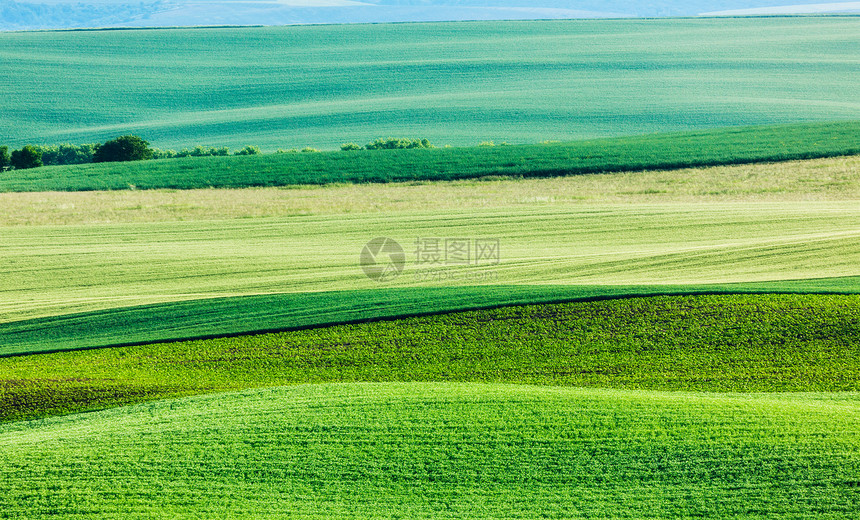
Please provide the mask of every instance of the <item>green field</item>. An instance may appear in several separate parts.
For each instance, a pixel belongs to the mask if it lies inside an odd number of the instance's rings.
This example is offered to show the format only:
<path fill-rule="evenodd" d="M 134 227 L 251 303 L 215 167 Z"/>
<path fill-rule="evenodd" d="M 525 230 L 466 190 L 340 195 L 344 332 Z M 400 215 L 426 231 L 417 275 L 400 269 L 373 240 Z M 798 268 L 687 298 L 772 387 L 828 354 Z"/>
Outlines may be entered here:
<path fill-rule="evenodd" d="M 855 292 L 858 285 L 860 215 L 856 201 L 860 188 L 858 158 L 835 159 L 665 172 L 637 172 L 552 179 L 508 179 L 445 183 L 337 186 L 280 190 L 221 190 L 3 194 L 0 219 L 0 269 L 4 280 L 0 308 L 1 355 L 289 329 L 325 324 L 503 305 L 635 295 L 729 292 Z M 499 238 L 499 265 L 429 265 L 418 263 L 415 242 L 419 237 Z M 364 243 L 377 236 L 389 236 L 401 242 L 408 253 L 404 275 L 382 285 L 365 277 L 357 261 Z"/>
<path fill-rule="evenodd" d="M 563 386 L 725 392 L 859 391 L 860 295 L 740 295 L 726 294 L 710 296 L 669 296 L 510 307 L 262 335 L 45 354 L 0 359 L 0 422 L 90 410 L 169 397 L 292 384 L 339 382 L 483 382 Z"/>
<path fill-rule="evenodd" d="M 436 383 L 317 385 L 259 390 L 159 402 L 70 417 L 0 425 L 0 507 L 8 518 L 309 518 L 767 518 L 851 518 L 860 507 L 857 483 L 860 418 L 857 394 L 744 394 L 655 392 L 498 385 Z"/>
<path fill-rule="evenodd" d="M 233 188 L 379 182 L 446 181 L 498 176 L 547 177 L 597 173 L 688 168 L 692 167 L 785 161 L 860 154 L 860 122 L 843 122 L 736 128 L 639 136 L 564 143 L 514 146 L 487 146 L 433 149 L 382 150 L 216 157 L 201 157 L 125 163 L 103 163 L 7 171 L 0 178 L 0 191 L 82 191 L 89 190 Z"/>
<path fill-rule="evenodd" d="M 348 141 L 361 143 L 390 134 L 426 137 L 440 145 L 474 145 L 486 140 L 528 143 L 735 126 L 860 119 L 860 88 L 854 78 L 860 52 L 860 17 L 792 17 L 787 18 L 620 20 L 365 25 L 118 31 L 28 32 L 0 34 L 0 61 L 5 64 L 0 84 L 5 106 L 0 132 L 5 145 L 101 142 L 132 131 L 162 148 L 258 145 L 268 150 L 314 146 L 331 150 Z"/>
<path fill-rule="evenodd" d="M 860 89 L 854 77 L 860 61 L 860 16 L 824 17 L 567 21 L 0 33 L 4 109 L 0 145 L 100 142 L 132 131 L 162 148 L 259 145 L 267 150 L 361 143 L 386 135 L 429 138 L 437 149 L 306 153 L 176 159 L 8 171 L 0 173 L 0 518 L 565 518 L 844 519 L 860 513 Z M 362 250 L 377 236 L 401 243 L 406 263 L 399 277 L 376 282 L 361 269 Z M 478 243 L 495 244 L 497 257 L 479 257 Z"/>
<path fill-rule="evenodd" d="M 0 323 L 0 334 L 3 338 L 0 356 L 4 356 L 149 343 L 163 341 L 244 335 L 254 333 L 301 329 L 343 323 L 357 323 L 442 313 L 470 309 L 484 309 L 521 304 L 596 300 L 661 295 L 752 294 L 857 294 L 860 290 L 860 277 L 854 277 L 701 285 L 520 285 L 448 286 L 293 293 L 180 301 L 53 316 Z"/>
<path fill-rule="evenodd" d="M 518 207 L 554 208 L 575 205 L 696 203 L 700 205 L 729 202 L 762 203 L 828 202 L 860 200 L 860 155 L 822 159 L 672 170 L 637 171 L 527 179 L 500 176 L 447 182 L 417 182 L 310 185 L 245 189 L 210 189 L 179 190 L 171 189 L 56 192 L 0 193 L 0 227 L 142 223 L 282 218 L 305 216 L 398 213 L 405 211 L 430 211 L 442 213 L 454 210 Z"/>
<path fill-rule="evenodd" d="M 196 222 L 15 227 L 0 228 L 0 270 L 4 277 L 0 322 L 150 304 L 209 298 L 308 292 L 474 285 L 674 285 L 777 281 L 857 276 L 860 263 L 860 207 L 854 201 L 781 203 L 657 204 L 535 206 L 366 214 Z M 415 243 L 419 237 L 499 239 L 499 265 L 429 265 L 418 262 Z M 366 242 L 381 235 L 399 241 L 408 252 L 404 275 L 383 285 L 364 276 L 358 258 Z"/>

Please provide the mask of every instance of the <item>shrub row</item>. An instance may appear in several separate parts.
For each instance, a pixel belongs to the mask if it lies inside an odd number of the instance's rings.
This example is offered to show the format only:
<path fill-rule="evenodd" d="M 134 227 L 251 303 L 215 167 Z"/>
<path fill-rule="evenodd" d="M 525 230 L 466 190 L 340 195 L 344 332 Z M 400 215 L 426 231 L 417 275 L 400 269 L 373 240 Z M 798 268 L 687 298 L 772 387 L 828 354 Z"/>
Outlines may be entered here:
<path fill-rule="evenodd" d="M 44 166 L 72 165 L 99 162 L 114 162 L 191 157 L 242 155 L 257 155 L 262 153 L 259 147 L 249 145 L 231 154 L 229 147 L 215 147 L 197 146 L 190 150 L 186 148 L 179 151 L 150 148 L 148 142 L 135 135 L 126 135 L 102 144 L 97 143 L 80 145 L 66 144 L 46 146 L 28 145 L 10 153 L 7 146 L 0 146 L 0 169 L 26 169 Z M 341 146 L 344 151 L 363 150 L 435 148 L 427 139 L 392 138 L 378 138 L 363 147 L 353 143 L 348 143 Z M 276 153 L 306 153 L 321 152 L 318 149 L 307 147 L 300 150 L 296 149 L 284 150 L 279 148 Z"/>
<path fill-rule="evenodd" d="M 89 163 L 146 160 L 153 158 L 153 150 L 149 148 L 148 142 L 136 136 L 128 135 L 102 143 L 76 145 L 66 144 L 49 146 L 27 145 L 10 153 L 7 146 L 0 146 L 0 169 L 29 169 L 47 165 L 57 166 Z"/>
<path fill-rule="evenodd" d="M 379 138 L 369 143 L 362 147 L 354 143 L 346 143 L 341 146 L 341 150 L 346 151 L 353 151 L 365 149 L 369 150 L 396 149 L 435 148 L 427 139 L 390 138 Z"/>

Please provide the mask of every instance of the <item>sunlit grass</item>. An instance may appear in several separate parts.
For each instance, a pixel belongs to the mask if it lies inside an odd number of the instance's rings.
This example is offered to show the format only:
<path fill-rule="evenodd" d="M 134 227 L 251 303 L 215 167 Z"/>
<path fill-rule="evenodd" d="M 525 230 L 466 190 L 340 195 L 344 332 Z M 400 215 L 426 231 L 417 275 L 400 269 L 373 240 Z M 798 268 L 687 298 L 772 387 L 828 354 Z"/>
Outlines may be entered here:
<path fill-rule="evenodd" d="M 331 214 L 384 213 L 426 210 L 451 210 L 513 207 L 554 207 L 575 204 L 611 203 L 720 202 L 776 202 L 860 200 L 860 157 L 852 156 L 813 160 L 660 171 L 623 172 L 534 179 L 498 176 L 464 181 L 379 184 L 338 184 L 323 186 L 308 185 L 283 188 L 164 190 L 132 190 L 79 192 L 0 193 L 0 225 L 63 225 L 284 217 Z"/>
<path fill-rule="evenodd" d="M 525 206 L 501 208 L 422 211 L 383 214 L 365 213 L 260 219 L 0 228 L 0 267 L 4 296 L 0 304 L 0 322 L 137 305 L 207 298 L 263 294 L 445 286 L 548 284 L 573 285 L 631 285 L 753 282 L 853 276 L 860 274 L 860 207 L 854 202 L 761 203 L 576 205 L 556 207 Z M 499 265 L 428 265 L 419 263 L 415 242 L 419 237 L 499 239 Z M 359 256 L 366 242 L 381 235 L 399 241 L 407 254 L 404 275 L 383 285 L 364 276 Z"/>
<path fill-rule="evenodd" d="M 515 307 L 338 326 L 272 334 L 0 358 L 0 421 L 95 409 L 174 396 L 288 384 L 385 381 L 455 381 L 722 392 L 860 391 L 860 296 L 818 295 L 718 295 L 710 296 L 672 296 Z"/>
<path fill-rule="evenodd" d="M 165 401 L 70 417 L 0 425 L 0 508 L 6 515 L 29 518 L 217 518 L 595 518 L 789 518 L 842 519 L 856 516 L 860 503 L 857 481 L 860 410 L 857 394 L 709 394 L 499 385 L 426 383 L 309 385 Z"/>

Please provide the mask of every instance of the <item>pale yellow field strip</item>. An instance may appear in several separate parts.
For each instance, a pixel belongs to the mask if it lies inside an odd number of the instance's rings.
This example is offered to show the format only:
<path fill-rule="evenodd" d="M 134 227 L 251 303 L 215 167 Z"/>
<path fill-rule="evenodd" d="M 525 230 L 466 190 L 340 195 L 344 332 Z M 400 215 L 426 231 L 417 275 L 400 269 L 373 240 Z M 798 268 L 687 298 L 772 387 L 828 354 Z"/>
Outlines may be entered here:
<path fill-rule="evenodd" d="M 860 203 L 852 202 L 765 202 L 633 204 L 587 204 L 451 209 L 207 221 L 0 227 L 0 321 L 158 302 L 231 295 L 440 285 L 525 284 L 668 284 L 764 281 L 860 275 Z M 429 265 L 418 261 L 417 239 L 498 239 L 500 248 L 499 264 Z M 365 243 L 381 235 L 398 241 L 406 251 L 407 268 L 399 278 L 382 286 L 364 276 L 358 260 Z"/>
<path fill-rule="evenodd" d="M 235 190 L 172 190 L 57 193 L 0 193 L 0 226 L 55 225 L 137 222 L 159 222 L 340 214 L 479 209 L 510 207 L 562 207 L 574 204 L 693 202 L 703 203 L 718 202 L 841 201 L 860 200 L 860 157 L 842 157 L 831 159 L 669 171 L 637 172 L 522 180 L 500 179 L 477 181 L 422 183 L 348 185 L 286 189 L 270 188 Z"/>

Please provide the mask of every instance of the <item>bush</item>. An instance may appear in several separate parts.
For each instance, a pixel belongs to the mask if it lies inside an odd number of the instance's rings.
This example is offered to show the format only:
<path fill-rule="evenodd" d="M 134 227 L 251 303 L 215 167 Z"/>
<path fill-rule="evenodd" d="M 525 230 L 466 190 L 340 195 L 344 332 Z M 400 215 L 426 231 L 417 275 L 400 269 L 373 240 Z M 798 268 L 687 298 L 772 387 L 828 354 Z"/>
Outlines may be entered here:
<path fill-rule="evenodd" d="M 93 162 L 122 162 L 131 161 L 148 160 L 153 157 L 153 152 L 149 147 L 149 143 L 137 136 L 131 135 L 126 135 L 97 146 L 93 158 Z"/>
<path fill-rule="evenodd" d="M 153 155 L 153 159 L 169 159 L 178 157 L 178 153 L 174 150 L 161 150 L 156 148 L 152 149 Z"/>
<path fill-rule="evenodd" d="M 0 171 L 10 166 L 10 158 L 7 146 L 0 146 Z"/>
<path fill-rule="evenodd" d="M 435 148 L 427 139 L 390 138 L 379 138 L 369 143 L 364 147 L 368 150 L 391 149 L 403 149 L 426 148 Z"/>
<path fill-rule="evenodd" d="M 346 143 L 341 145 L 341 150 L 344 151 L 353 151 L 360 150 L 363 148 L 362 147 L 354 143 Z"/>
<path fill-rule="evenodd" d="M 82 145 L 64 144 L 59 145 L 47 146 L 33 146 L 42 153 L 42 161 L 44 165 L 67 165 L 92 163 L 97 144 L 86 144 Z"/>
<path fill-rule="evenodd" d="M 43 165 L 42 160 L 42 153 L 35 147 L 31 145 L 27 145 L 20 150 L 13 151 L 11 154 L 10 159 L 11 166 L 17 169 L 27 169 L 39 167 Z"/>
<path fill-rule="evenodd" d="M 216 148 L 212 147 L 206 147 L 197 145 L 192 151 L 187 154 L 194 157 L 213 156 L 225 156 L 229 155 L 229 148 L 225 147 Z"/>
<path fill-rule="evenodd" d="M 241 150 L 237 151 L 234 155 L 257 155 L 261 153 L 261 151 L 259 147 L 247 145 Z"/>
<path fill-rule="evenodd" d="M 278 154 L 294 154 L 299 153 L 299 149 L 287 149 L 287 150 L 279 148 L 276 152 Z"/>
<path fill-rule="evenodd" d="M 306 147 L 301 150 L 301 153 L 318 153 L 321 151 L 320 150 L 310 147 Z"/>

